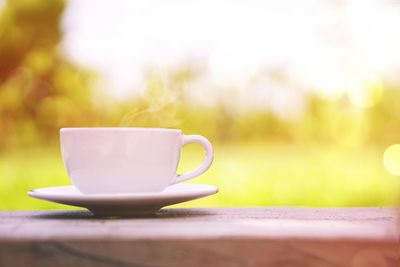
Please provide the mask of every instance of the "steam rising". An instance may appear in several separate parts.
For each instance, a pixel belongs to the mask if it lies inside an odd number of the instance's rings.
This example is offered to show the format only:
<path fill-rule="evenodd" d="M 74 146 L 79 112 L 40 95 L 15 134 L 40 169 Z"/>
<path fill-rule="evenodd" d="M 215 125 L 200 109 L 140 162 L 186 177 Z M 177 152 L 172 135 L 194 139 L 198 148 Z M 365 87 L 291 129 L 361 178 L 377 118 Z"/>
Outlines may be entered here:
<path fill-rule="evenodd" d="M 144 96 L 131 104 L 131 107 L 121 120 L 119 124 L 120 127 L 147 127 L 176 128 L 181 124 L 183 119 L 179 117 L 183 113 L 178 111 L 181 109 L 183 95 L 181 90 L 182 84 L 177 84 L 177 82 L 167 78 L 159 73 L 155 75 L 154 73 L 150 75 Z"/>

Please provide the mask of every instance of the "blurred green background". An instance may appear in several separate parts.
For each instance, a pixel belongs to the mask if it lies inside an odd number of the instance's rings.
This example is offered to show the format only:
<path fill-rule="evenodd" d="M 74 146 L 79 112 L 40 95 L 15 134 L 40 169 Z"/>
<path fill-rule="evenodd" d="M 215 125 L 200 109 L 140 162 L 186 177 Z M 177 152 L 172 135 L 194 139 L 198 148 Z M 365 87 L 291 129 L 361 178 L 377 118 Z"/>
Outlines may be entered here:
<path fill-rule="evenodd" d="M 180 205 L 185 206 L 240 206 L 285 205 L 317 206 L 321 207 L 394 205 L 398 204 L 400 180 L 395 174 L 399 156 L 398 149 L 389 155 L 385 166 L 382 160 L 385 150 L 400 140 L 400 81 L 389 77 L 388 73 L 398 73 L 397 61 L 380 70 L 363 69 L 350 73 L 355 80 L 347 82 L 333 76 L 320 83 L 301 83 L 293 79 L 289 66 L 277 64 L 264 69 L 261 65 L 245 83 L 208 83 L 210 72 L 206 64 L 197 64 L 195 60 L 189 60 L 164 68 L 148 66 L 141 71 L 140 89 L 115 98 L 102 80 L 102 73 L 95 69 L 76 62 L 66 51 L 63 45 L 64 31 L 62 21 L 70 2 L 57 0 L 47 1 L 10 0 L 0 2 L 0 210 L 37 209 L 62 209 L 67 207 L 28 198 L 27 191 L 34 188 L 70 184 L 61 159 L 58 137 L 60 127 L 155 127 L 180 128 L 187 134 L 201 134 L 210 139 L 215 147 L 215 160 L 209 172 L 191 182 L 217 185 L 220 189 L 218 195 Z M 202 149 L 194 145 L 184 148 L 179 171 L 189 170 L 202 161 Z M 334 93 L 326 97 L 323 85 Z M 382 49 L 373 55 L 381 59 L 379 52 L 385 50 L 385 44 L 381 44 Z M 316 81 L 327 78 L 316 73 Z M 203 97 L 207 102 L 195 101 Z"/>

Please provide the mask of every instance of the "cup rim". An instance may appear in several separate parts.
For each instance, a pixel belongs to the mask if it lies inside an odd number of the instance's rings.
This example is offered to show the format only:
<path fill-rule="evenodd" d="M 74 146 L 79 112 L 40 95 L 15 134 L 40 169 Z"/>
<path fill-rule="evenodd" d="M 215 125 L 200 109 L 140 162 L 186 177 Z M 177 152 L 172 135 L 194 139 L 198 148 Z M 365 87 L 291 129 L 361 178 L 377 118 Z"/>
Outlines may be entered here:
<path fill-rule="evenodd" d="M 64 132 L 68 132 L 89 131 L 115 131 L 122 132 L 131 131 L 135 131 L 160 132 L 173 132 L 182 133 L 182 130 L 178 129 L 162 128 L 156 128 L 148 127 L 150 128 L 140 127 L 68 127 L 64 128 L 60 128 L 60 133 Z"/>

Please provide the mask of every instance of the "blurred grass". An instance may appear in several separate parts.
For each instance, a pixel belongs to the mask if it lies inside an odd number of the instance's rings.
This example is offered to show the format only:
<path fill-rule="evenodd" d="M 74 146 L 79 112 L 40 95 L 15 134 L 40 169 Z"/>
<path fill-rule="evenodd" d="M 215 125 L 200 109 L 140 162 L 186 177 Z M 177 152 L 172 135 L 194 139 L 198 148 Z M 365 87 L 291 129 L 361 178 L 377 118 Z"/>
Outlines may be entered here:
<path fill-rule="evenodd" d="M 211 168 L 207 173 L 191 182 L 217 185 L 221 191 L 216 195 L 178 205 L 182 207 L 219 206 L 253 206 L 286 205 L 325 207 L 342 206 L 369 206 L 396 205 L 400 187 L 400 178 L 392 176 L 385 171 L 382 164 L 383 149 L 371 147 L 360 149 L 344 147 L 321 145 L 301 145 L 256 143 L 246 144 L 215 145 L 215 159 Z M 47 209 L 68 209 L 72 207 L 55 204 L 29 198 L 26 193 L 30 189 L 51 186 L 70 184 L 64 168 L 58 148 L 48 148 L 14 151 L 0 155 L 0 177 L 1 181 L 0 196 L 0 210 Z M 193 168 L 201 161 L 203 152 L 200 147 L 193 145 L 184 148 L 179 172 Z"/>

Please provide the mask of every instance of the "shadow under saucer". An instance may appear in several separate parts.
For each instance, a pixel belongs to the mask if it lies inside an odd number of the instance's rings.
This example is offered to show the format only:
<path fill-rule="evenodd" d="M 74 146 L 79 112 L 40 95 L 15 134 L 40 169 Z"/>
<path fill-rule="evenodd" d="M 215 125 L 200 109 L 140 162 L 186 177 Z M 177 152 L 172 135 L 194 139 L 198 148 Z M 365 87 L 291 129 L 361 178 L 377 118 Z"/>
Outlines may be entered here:
<path fill-rule="evenodd" d="M 39 211 L 35 211 L 32 217 L 38 219 L 48 219 L 71 220 L 77 220 L 110 219 L 133 219 L 137 218 L 160 219 L 183 218 L 188 218 L 206 216 L 211 216 L 215 214 L 208 209 L 206 210 L 201 209 L 181 208 L 174 209 L 173 208 L 162 209 L 151 213 L 147 212 L 143 213 L 135 213 L 119 214 L 118 216 L 106 214 L 98 213 L 93 213 L 88 210 L 59 210 Z"/>

